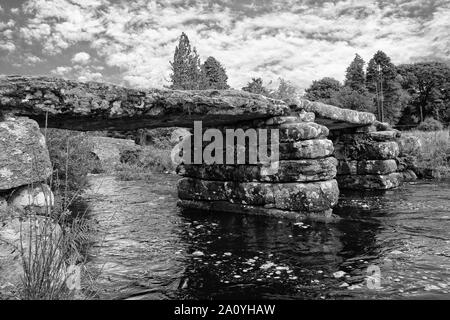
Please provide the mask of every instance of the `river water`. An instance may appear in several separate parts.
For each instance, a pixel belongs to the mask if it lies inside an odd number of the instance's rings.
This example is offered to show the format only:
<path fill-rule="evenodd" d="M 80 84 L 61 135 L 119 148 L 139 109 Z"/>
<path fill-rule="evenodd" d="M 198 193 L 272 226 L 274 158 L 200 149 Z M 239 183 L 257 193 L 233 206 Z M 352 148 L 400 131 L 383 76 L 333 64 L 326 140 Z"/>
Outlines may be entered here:
<path fill-rule="evenodd" d="M 90 280 L 96 284 L 95 297 L 105 299 L 206 299 L 241 298 L 292 299 L 419 298 L 450 299 L 450 181 L 420 181 L 391 191 L 359 193 L 342 192 L 340 202 L 333 212 L 343 217 L 341 221 L 329 224 L 307 221 L 302 223 L 280 219 L 216 213 L 182 212 L 177 207 L 176 183 L 178 176 L 156 173 L 151 181 L 119 181 L 110 176 L 94 175 L 90 177 L 91 186 L 77 207 L 88 206 L 86 217 L 96 223 L 95 239 L 88 251 L 88 269 L 100 274 Z"/>

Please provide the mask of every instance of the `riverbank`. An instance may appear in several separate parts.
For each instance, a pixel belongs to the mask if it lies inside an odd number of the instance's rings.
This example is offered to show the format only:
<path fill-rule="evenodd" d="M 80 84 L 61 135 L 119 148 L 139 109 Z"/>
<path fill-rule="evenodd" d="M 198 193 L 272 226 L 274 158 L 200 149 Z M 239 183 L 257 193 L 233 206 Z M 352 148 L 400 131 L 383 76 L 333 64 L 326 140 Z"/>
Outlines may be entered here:
<path fill-rule="evenodd" d="M 402 132 L 402 135 L 407 137 L 412 135 L 420 139 L 421 151 L 415 154 L 411 154 L 417 159 L 416 164 L 417 168 L 423 172 L 426 178 L 450 178 L 450 140 L 449 129 L 445 130 L 426 132 L 417 130 Z"/>

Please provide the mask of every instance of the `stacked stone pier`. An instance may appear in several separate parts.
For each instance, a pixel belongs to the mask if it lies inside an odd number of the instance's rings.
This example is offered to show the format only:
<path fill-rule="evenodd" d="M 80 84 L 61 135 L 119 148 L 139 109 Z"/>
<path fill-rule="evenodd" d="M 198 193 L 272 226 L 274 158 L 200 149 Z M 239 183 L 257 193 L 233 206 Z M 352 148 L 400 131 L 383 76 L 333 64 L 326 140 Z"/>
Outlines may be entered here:
<path fill-rule="evenodd" d="M 328 128 L 314 122 L 315 114 L 303 111 L 297 115 L 273 117 L 263 121 L 257 121 L 250 124 L 241 124 L 236 129 L 247 129 L 252 128 L 272 130 L 277 130 L 279 137 L 277 143 L 261 146 L 272 152 L 276 150 L 279 155 L 276 163 L 236 164 L 182 164 L 179 168 L 180 173 L 183 177 L 178 183 L 179 205 L 184 208 L 226 212 L 244 212 L 249 214 L 298 217 L 329 218 L 332 214 L 332 207 L 337 203 L 339 192 L 337 181 L 335 181 L 337 161 L 332 155 L 334 148 L 331 140 L 327 139 L 329 132 Z M 241 148 L 246 151 L 245 160 L 249 160 L 252 142 L 248 141 L 244 145 L 240 144 L 236 143 L 224 149 L 224 156 L 230 152 L 234 155 L 236 149 Z M 259 150 L 261 141 L 257 140 L 257 147 L 252 151 Z M 225 128 L 221 128 L 224 137 L 226 135 Z"/>

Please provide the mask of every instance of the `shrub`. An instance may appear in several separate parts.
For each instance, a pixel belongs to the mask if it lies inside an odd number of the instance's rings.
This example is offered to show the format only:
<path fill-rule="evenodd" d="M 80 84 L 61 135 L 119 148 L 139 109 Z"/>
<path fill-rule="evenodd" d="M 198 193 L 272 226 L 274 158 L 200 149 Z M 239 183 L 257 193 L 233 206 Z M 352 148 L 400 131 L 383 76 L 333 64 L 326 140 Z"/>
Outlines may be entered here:
<path fill-rule="evenodd" d="M 427 118 L 418 126 L 418 130 L 423 131 L 439 131 L 443 129 L 443 124 L 439 121 L 433 118 Z"/>
<path fill-rule="evenodd" d="M 411 155 L 417 158 L 417 166 L 420 168 L 426 168 L 434 171 L 437 176 L 446 177 L 450 176 L 450 138 L 448 130 L 442 130 L 440 131 L 429 132 L 419 131 L 411 131 L 402 133 L 405 136 L 414 136 L 420 138 L 421 150 L 422 151 Z"/>

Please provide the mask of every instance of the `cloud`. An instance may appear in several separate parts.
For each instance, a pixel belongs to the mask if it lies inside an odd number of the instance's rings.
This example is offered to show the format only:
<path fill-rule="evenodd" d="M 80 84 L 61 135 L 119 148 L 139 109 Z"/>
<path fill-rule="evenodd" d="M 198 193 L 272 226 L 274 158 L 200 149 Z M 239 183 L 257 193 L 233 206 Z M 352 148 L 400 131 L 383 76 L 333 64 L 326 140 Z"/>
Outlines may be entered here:
<path fill-rule="evenodd" d="M 56 68 L 52 70 L 51 69 L 51 73 L 59 76 L 64 76 L 71 72 L 72 71 L 72 67 L 66 66 L 60 66 Z"/>
<path fill-rule="evenodd" d="M 359 1 L 347 0 L 290 0 L 245 2 L 237 0 L 162 1 L 58 0 L 29 0 L 22 6 L 20 14 L 23 20 L 16 28 L 21 39 L 27 45 L 41 49 L 43 58 L 65 56 L 67 52 L 78 48 L 79 52 L 70 60 L 63 63 L 84 65 L 84 70 L 73 69 L 65 75 L 79 79 L 105 79 L 104 74 L 117 72 L 116 82 L 135 87 L 160 87 L 168 84 L 170 77 L 170 62 L 181 31 L 186 32 L 204 61 L 210 55 L 217 58 L 226 68 L 231 86 L 241 88 L 253 77 L 262 77 L 266 82 L 282 77 L 303 88 L 308 87 L 312 80 L 327 76 L 343 79 L 346 67 L 358 52 L 367 62 L 377 50 L 384 50 L 396 64 L 431 58 L 449 60 L 450 36 L 450 3 L 445 0 L 422 1 L 416 0 L 363 0 Z M 12 52 L 17 48 L 11 38 L 0 42 L 0 48 Z M 91 56 L 95 56 L 95 61 L 100 60 L 105 70 L 86 68 L 92 61 Z"/>
<path fill-rule="evenodd" d="M 72 63 L 85 65 L 85 64 L 89 63 L 90 59 L 90 55 L 88 53 L 84 52 L 80 52 L 76 54 L 75 54 L 72 59 L 71 58 Z"/>

